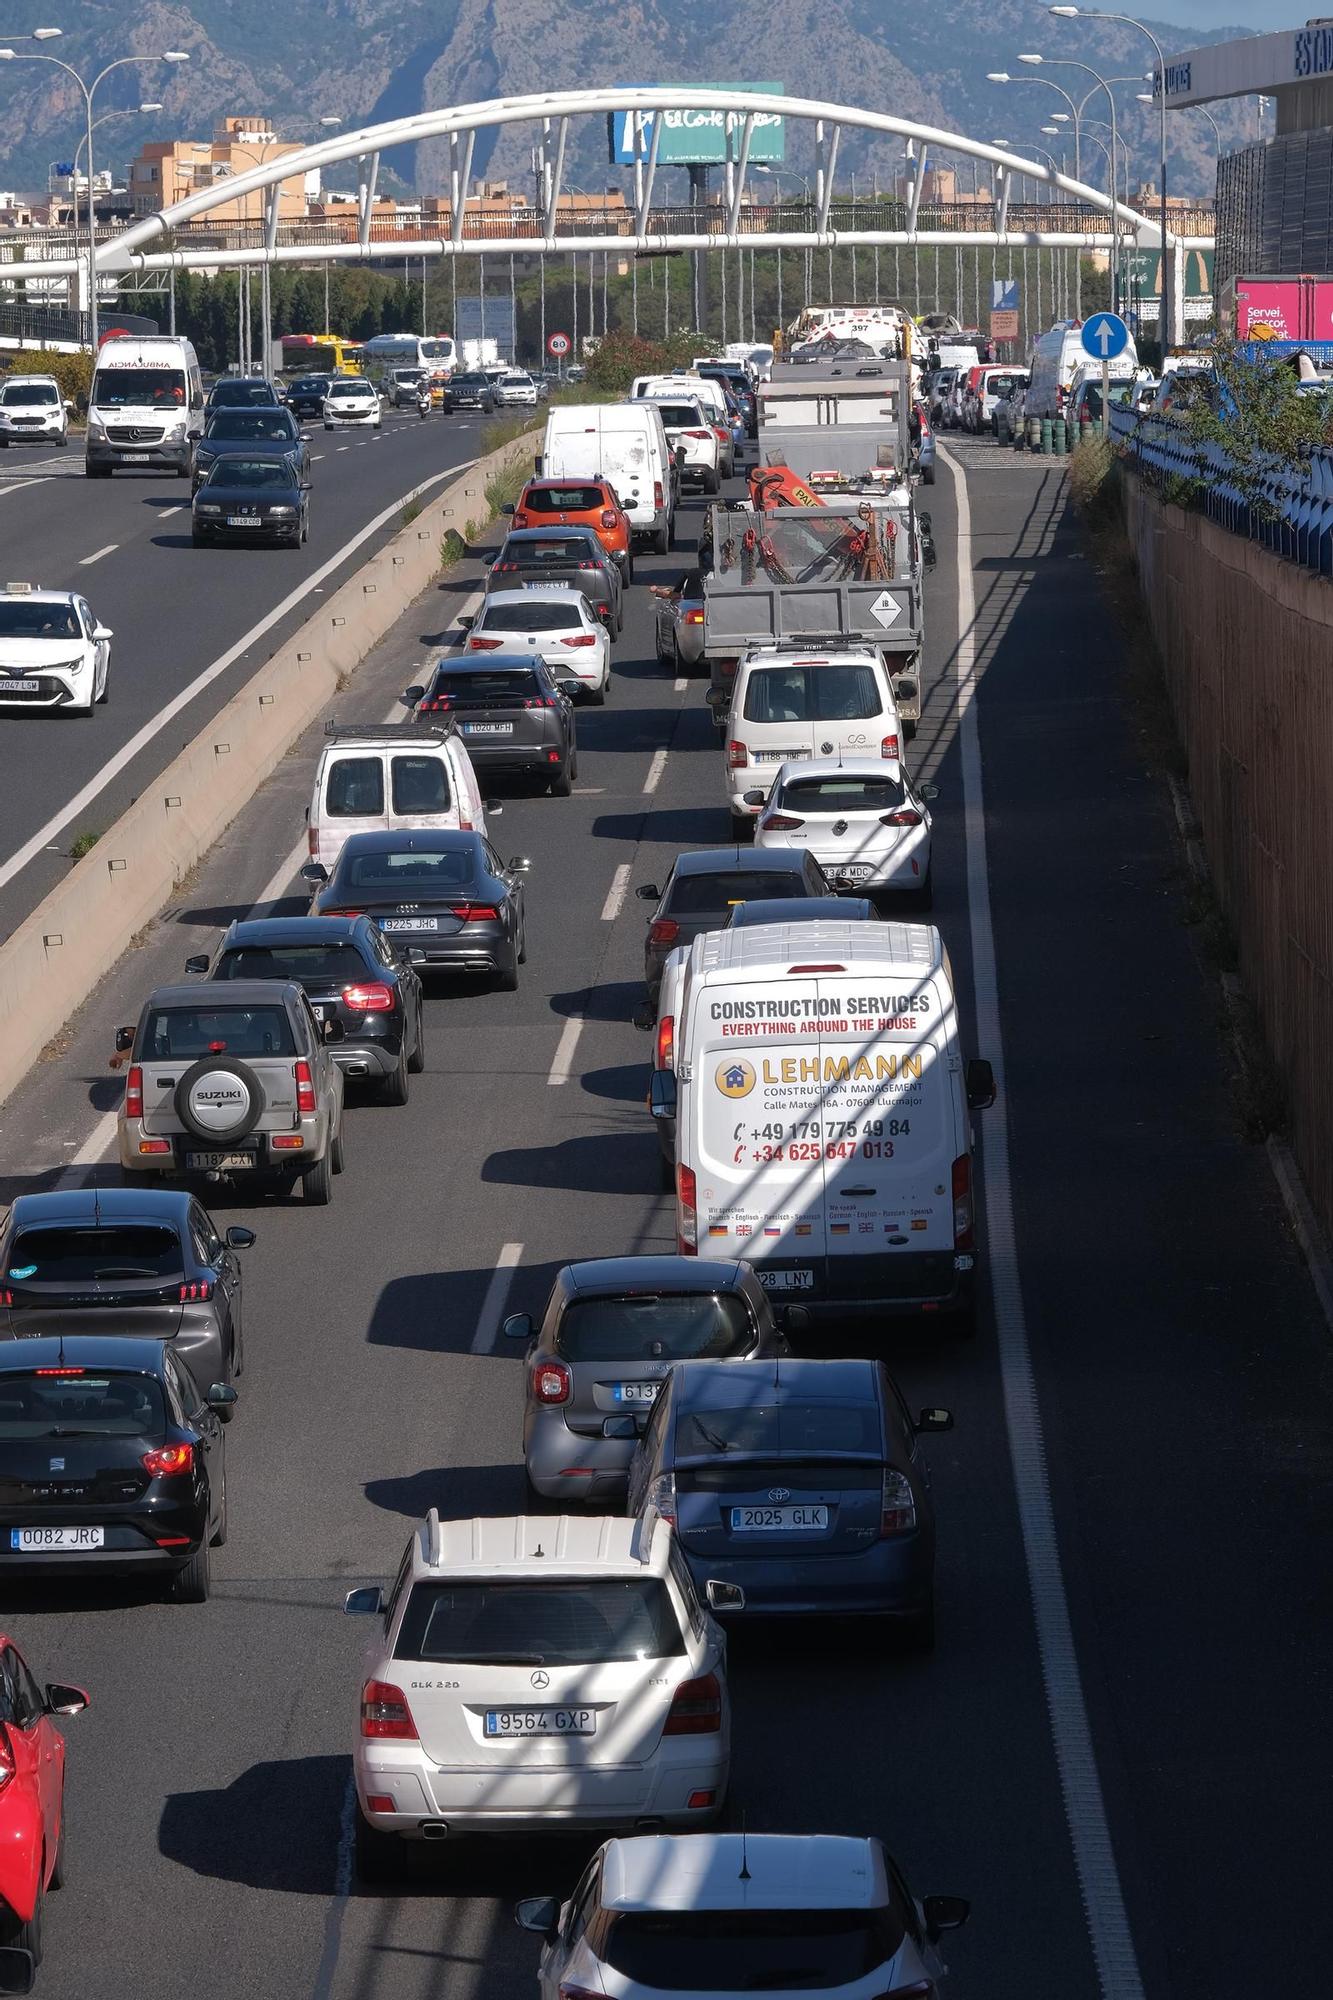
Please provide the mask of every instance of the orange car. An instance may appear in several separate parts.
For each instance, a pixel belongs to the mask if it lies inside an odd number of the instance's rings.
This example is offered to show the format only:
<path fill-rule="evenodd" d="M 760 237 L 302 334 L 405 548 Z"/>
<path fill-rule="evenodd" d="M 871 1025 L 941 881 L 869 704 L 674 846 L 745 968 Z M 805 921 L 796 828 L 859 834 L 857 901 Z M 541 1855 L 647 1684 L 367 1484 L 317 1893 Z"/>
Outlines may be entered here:
<path fill-rule="evenodd" d="M 591 528 L 608 554 L 616 560 L 625 583 L 632 583 L 631 525 L 610 483 L 602 479 L 566 480 L 539 478 L 528 481 L 515 505 L 501 510 L 511 515 L 514 529 L 541 528 L 556 525 L 581 525 Z"/>

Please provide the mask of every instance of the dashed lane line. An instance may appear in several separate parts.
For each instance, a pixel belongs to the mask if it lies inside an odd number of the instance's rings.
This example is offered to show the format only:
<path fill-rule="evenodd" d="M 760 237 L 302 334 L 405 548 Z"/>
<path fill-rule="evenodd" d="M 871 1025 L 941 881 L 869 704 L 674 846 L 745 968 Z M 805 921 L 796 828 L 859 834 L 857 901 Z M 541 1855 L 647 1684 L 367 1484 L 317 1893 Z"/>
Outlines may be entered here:
<path fill-rule="evenodd" d="M 109 554 L 115 552 L 119 545 L 110 543 L 87 557 L 80 560 L 79 566 L 90 566 Z"/>
<path fill-rule="evenodd" d="M 613 922 L 617 918 L 625 900 L 631 871 L 631 864 L 627 862 L 617 866 L 601 912 L 601 922 Z"/>
<path fill-rule="evenodd" d="M 507 1242 L 501 1248 L 485 1294 L 471 1346 L 471 1352 L 477 1356 L 494 1352 L 500 1333 L 501 1322 L 515 1271 L 521 1261 L 524 1245 L 520 1242 Z"/>
<path fill-rule="evenodd" d="M 642 790 L 644 795 L 650 796 L 656 792 L 665 770 L 668 754 L 667 748 L 663 746 L 655 750 Z"/>
<path fill-rule="evenodd" d="M 548 1086 L 560 1086 L 567 1083 L 572 1072 L 573 1060 L 584 1024 L 584 1016 L 575 1014 L 568 1019 L 560 1037 L 547 1082 Z"/>

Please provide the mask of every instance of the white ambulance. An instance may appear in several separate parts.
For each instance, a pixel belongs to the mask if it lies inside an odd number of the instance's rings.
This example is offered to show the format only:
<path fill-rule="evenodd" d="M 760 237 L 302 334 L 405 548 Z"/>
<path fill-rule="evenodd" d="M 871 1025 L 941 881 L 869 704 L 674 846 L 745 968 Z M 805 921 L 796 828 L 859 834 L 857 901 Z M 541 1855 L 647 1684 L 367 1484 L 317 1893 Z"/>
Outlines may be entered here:
<path fill-rule="evenodd" d="M 933 926 L 829 921 L 704 933 L 692 944 L 676 1022 L 674 1066 L 653 1071 L 649 1102 L 655 1118 L 675 1118 L 677 1226 L 680 1253 L 750 1262 L 777 1305 L 801 1306 L 823 1316 L 938 1314 L 971 1331 L 977 1256 L 974 1228 L 971 1112 L 994 1102 L 990 1063 L 963 1058 L 952 970 L 939 933 Z"/>

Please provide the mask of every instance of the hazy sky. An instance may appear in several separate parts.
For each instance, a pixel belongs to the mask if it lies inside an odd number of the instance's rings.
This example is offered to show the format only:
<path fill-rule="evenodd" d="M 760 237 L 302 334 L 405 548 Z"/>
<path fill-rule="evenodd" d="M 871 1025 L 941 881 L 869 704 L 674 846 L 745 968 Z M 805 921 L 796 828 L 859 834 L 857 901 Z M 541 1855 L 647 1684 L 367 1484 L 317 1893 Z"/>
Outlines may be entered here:
<path fill-rule="evenodd" d="M 1165 20 L 1184 28 L 1217 29 L 1240 26 L 1254 33 L 1268 33 L 1287 26 L 1301 26 L 1326 10 L 1317 0 L 1255 0 L 1243 5 L 1240 0 L 1153 0 L 1153 4 L 1144 10 L 1144 18 L 1150 21 Z M 1138 10 L 1121 6 L 1118 11 L 1133 12 Z"/>

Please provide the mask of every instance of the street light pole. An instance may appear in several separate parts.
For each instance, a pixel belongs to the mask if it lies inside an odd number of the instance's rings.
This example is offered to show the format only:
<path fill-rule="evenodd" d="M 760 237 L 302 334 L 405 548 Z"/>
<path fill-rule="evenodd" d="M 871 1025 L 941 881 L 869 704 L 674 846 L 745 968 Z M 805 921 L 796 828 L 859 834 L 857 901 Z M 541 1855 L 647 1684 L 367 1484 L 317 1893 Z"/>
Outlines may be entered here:
<path fill-rule="evenodd" d="M 1074 132 L 1075 178 L 1082 181 L 1081 152 L 1081 107 L 1069 92 L 1049 78 L 1033 76 L 1015 76 L 1007 72 L 989 72 L 986 79 L 996 84 L 1017 83 L 1040 84 L 1057 91 L 1070 107 Z"/>
<path fill-rule="evenodd" d="M 1094 78 L 1096 87 L 1103 90 L 1107 99 L 1111 124 L 1114 131 L 1116 124 L 1116 110 L 1109 81 L 1090 65 L 1073 59 L 1049 59 L 1037 53 L 1020 54 L 1019 60 L 1026 64 L 1079 68 Z M 1112 303 L 1118 310 L 1119 286 L 1120 232 L 1114 171 L 1110 182 L 1111 210 L 1109 220 L 1114 245 L 1111 255 Z M 1079 109 L 1081 119 L 1087 100 L 1086 95 Z"/>

